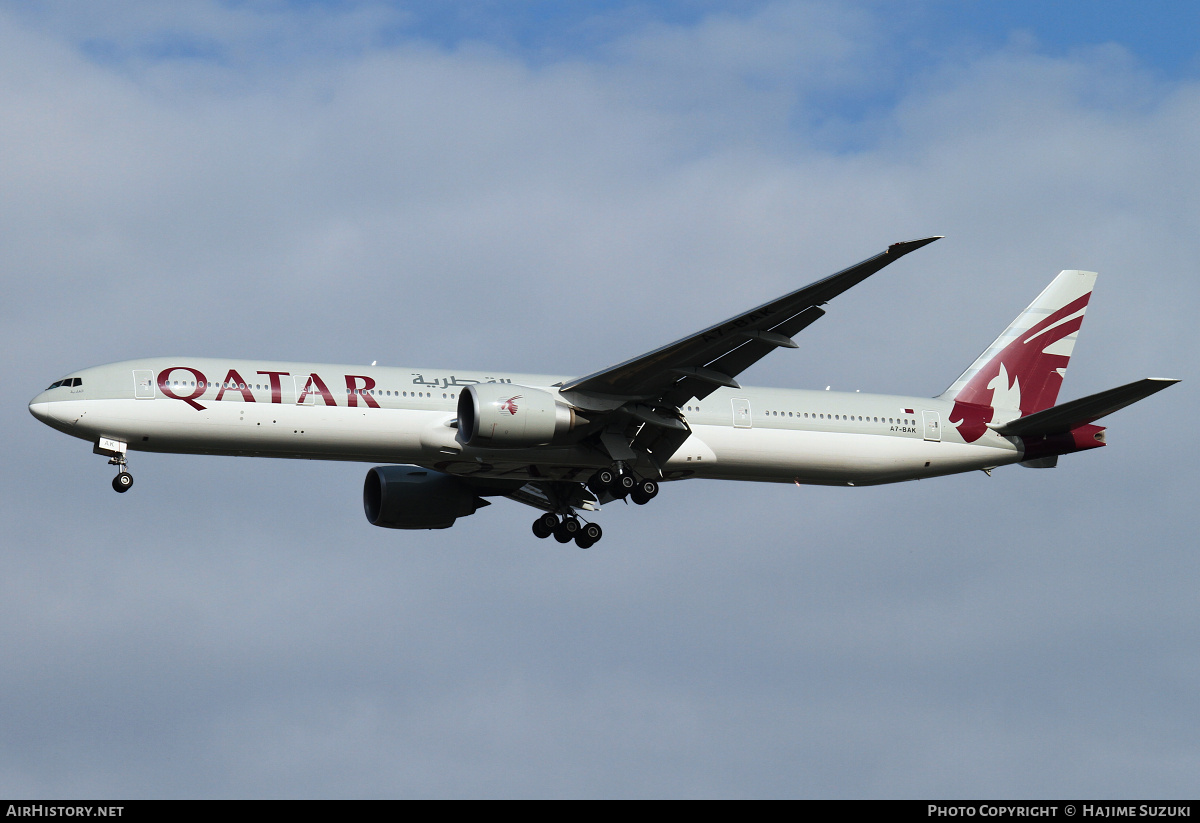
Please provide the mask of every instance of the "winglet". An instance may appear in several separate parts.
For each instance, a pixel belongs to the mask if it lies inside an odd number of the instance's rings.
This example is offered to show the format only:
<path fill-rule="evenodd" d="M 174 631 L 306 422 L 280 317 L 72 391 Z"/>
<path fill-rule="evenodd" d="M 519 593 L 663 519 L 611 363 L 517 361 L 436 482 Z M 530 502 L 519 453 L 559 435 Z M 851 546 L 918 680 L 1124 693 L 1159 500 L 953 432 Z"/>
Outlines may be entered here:
<path fill-rule="evenodd" d="M 897 242 L 889 246 L 887 250 L 887 254 L 899 257 L 916 250 L 931 243 L 943 238 L 945 236 L 932 236 L 926 238 L 910 241 Z"/>

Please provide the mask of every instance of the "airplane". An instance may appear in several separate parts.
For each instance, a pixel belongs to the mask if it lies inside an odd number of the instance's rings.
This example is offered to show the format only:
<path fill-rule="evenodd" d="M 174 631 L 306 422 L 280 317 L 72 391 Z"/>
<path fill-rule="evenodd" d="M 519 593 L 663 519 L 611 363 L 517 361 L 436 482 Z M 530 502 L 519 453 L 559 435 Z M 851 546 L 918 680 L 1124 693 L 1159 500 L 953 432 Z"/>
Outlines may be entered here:
<path fill-rule="evenodd" d="M 638 357 L 581 377 L 427 368 L 404 368 L 181 357 L 140 359 L 87 368 L 55 381 L 28 404 L 33 416 L 58 430 L 90 442 L 118 470 L 112 488 L 126 493 L 133 484 L 126 455 L 131 451 L 377 462 L 364 479 L 363 508 L 371 525 L 399 529 L 442 529 L 502 496 L 543 511 L 533 524 L 534 535 L 589 548 L 603 537 L 600 525 L 585 518 L 604 504 L 625 499 L 644 505 L 658 494 L 661 482 L 697 478 L 849 486 L 885 484 L 1018 464 L 1033 468 L 1053 468 L 1059 456 L 1105 446 L 1105 429 L 1093 422 L 1173 384 L 1175 379 L 1148 378 L 1056 406 L 1057 397 L 1097 276 L 1092 272 L 1064 270 L 944 392 L 935 398 L 740 386 L 735 377 L 776 348 L 799 348 L 793 337 L 825 314 L 823 304 L 939 236 L 899 243 L 849 268 Z"/>

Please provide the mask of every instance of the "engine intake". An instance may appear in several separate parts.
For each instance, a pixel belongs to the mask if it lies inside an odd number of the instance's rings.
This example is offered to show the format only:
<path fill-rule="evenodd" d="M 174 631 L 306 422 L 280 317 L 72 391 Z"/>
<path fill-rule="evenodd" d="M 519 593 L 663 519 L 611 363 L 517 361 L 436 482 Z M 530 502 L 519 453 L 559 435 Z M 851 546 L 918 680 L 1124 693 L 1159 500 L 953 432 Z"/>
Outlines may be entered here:
<path fill-rule="evenodd" d="M 479 508 L 490 505 L 459 479 L 442 473 L 411 466 L 383 466 L 370 469 L 365 480 L 363 494 L 364 509 L 368 521 L 375 526 L 400 529 L 441 529 L 451 527 L 457 518 L 472 514 Z"/>
<path fill-rule="evenodd" d="M 461 392 L 458 402 L 458 440 L 465 445 L 498 448 L 521 448 L 552 444 L 573 429 L 588 422 L 571 408 L 559 401 L 553 393 L 540 389 L 511 384 L 496 384 L 487 383 L 473 385 Z"/>

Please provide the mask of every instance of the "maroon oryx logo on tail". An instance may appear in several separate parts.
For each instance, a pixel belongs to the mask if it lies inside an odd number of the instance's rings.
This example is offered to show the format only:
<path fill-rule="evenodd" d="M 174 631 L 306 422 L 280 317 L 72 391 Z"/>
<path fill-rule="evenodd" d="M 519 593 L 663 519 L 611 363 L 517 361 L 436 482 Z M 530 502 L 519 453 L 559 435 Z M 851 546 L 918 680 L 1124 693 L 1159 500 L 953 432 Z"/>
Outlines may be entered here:
<path fill-rule="evenodd" d="M 500 410 L 505 411 L 514 416 L 517 413 L 518 407 L 515 401 L 522 398 L 524 396 L 519 395 L 512 397 L 507 400 L 500 403 Z"/>

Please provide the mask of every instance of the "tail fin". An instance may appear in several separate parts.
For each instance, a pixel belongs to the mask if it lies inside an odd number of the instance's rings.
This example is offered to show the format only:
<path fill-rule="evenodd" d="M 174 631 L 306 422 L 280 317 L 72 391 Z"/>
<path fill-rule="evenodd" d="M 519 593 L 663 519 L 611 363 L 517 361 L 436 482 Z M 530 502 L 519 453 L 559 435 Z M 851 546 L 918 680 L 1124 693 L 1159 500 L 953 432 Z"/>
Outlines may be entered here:
<path fill-rule="evenodd" d="M 1052 407 L 1056 401 L 1096 278 L 1093 272 L 1067 270 L 1061 272 L 1044 290 L 939 398 L 956 402 L 950 419 L 969 443 L 981 437 L 997 409 L 1007 410 L 1003 417 L 1019 417 Z"/>

